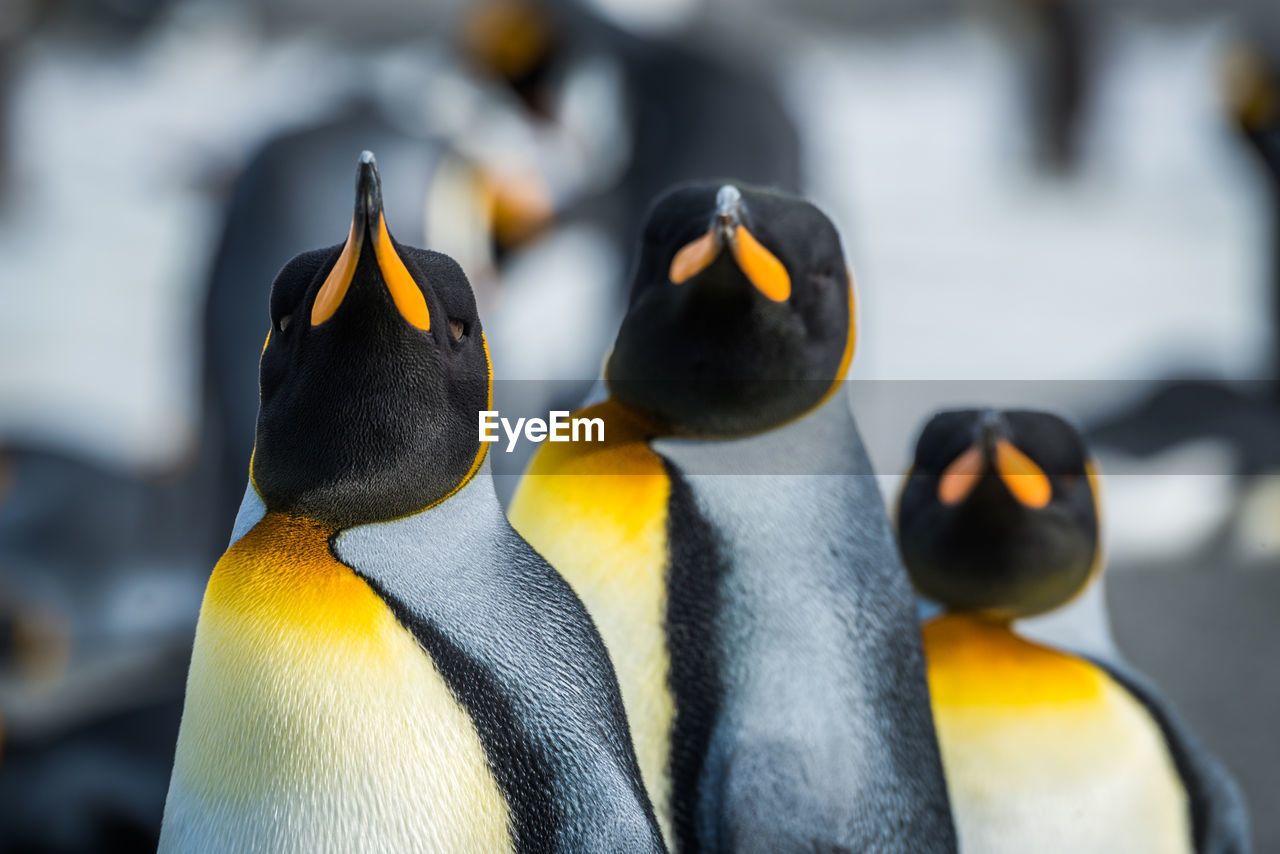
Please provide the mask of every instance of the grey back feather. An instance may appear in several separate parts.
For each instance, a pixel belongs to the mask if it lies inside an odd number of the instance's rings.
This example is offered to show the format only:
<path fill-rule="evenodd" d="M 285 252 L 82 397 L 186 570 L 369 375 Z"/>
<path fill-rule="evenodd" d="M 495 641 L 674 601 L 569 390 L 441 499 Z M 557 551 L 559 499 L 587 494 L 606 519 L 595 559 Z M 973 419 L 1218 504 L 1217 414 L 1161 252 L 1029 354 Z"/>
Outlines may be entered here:
<path fill-rule="evenodd" d="M 707 850 L 896 852 L 919 854 L 957 850 L 932 718 L 913 595 L 900 561 L 878 488 L 843 392 L 808 416 L 771 433 L 733 441 L 663 440 L 654 445 L 690 486 L 697 507 L 720 535 L 729 567 L 722 582 L 718 631 L 725 688 L 699 781 L 698 836 Z"/>

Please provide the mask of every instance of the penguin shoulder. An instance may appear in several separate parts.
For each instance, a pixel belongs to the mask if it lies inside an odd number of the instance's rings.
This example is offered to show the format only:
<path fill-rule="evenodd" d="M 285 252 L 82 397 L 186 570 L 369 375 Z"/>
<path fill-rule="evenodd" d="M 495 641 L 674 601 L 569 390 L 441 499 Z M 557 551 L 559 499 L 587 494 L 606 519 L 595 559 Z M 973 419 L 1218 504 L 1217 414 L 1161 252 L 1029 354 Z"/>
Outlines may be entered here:
<path fill-rule="evenodd" d="M 603 419 L 605 424 L 604 442 L 543 443 L 516 490 L 509 513 L 513 526 L 558 569 L 586 562 L 598 565 L 598 558 L 615 548 L 632 546 L 654 555 L 665 550 L 665 522 L 671 482 L 664 460 L 649 445 L 649 433 L 642 419 L 611 400 L 583 409 L 577 416 Z M 591 547 L 579 541 L 583 537 L 593 540 Z"/>
<path fill-rule="evenodd" d="M 526 478 L 532 476 L 572 474 L 581 475 L 651 475 L 661 472 L 661 460 L 648 444 L 653 431 L 641 416 L 612 400 L 605 400 L 575 412 L 573 418 L 601 419 L 604 424 L 603 441 L 548 442 L 540 445 L 530 465 Z"/>
<path fill-rule="evenodd" d="M 229 548 L 210 577 L 196 634 L 184 713 L 166 812 L 161 850 L 234 849 L 264 845 L 271 850 L 300 851 L 336 846 L 346 850 L 410 850 L 422 847 L 454 848 L 482 841 L 487 850 L 511 850 L 506 803 L 489 770 L 475 727 L 428 656 L 370 584 L 331 553 L 332 528 L 310 519 L 269 512 Z M 336 830 L 315 817 L 354 807 L 360 818 Z M 413 821 L 379 822 L 379 815 L 415 815 Z M 320 722 L 342 735 L 324 738 Z M 467 821 L 454 821 L 458 807 L 467 809 Z"/>
<path fill-rule="evenodd" d="M 1158 723 L 1129 691 L 1093 662 L 1019 638 L 1007 625 L 971 615 L 947 613 L 924 626 L 924 643 L 937 730 L 962 846 L 982 850 L 1055 850 L 1192 852 L 1189 798 Z"/>
<path fill-rule="evenodd" d="M 498 504 L 486 464 L 470 483 L 434 507 L 400 519 L 355 527 L 338 534 L 334 552 L 372 586 L 428 653 L 468 711 L 490 752 L 495 775 L 504 790 L 524 792 L 513 819 L 520 837 L 555 835 L 570 850 L 592 850 L 605 837 L 628 841 L 618 850 L 648 850 L 657 838 L 639 780 L 613 669 L 602 641 L 581 601 L 561 576 L 511 528 Z M 590 815 L 616 815 L 615 826 L 603 829 L 589 822 Z"/>

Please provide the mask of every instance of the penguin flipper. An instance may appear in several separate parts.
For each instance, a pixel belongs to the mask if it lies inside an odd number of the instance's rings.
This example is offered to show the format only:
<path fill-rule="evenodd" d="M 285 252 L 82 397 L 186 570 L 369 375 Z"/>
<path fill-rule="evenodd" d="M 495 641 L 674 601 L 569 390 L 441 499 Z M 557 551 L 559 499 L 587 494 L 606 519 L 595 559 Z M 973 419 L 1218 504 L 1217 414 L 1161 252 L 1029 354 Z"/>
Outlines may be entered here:
<path fill-rule="evenodd" d="M 603 643 L 580 600 L 565 581 L 508 524 L 493 493 L 487 462 L 481 476 L 441 504 L 413 516 L 344 530 L 335 541 L 335 555 L 368 582 L 429 655 L 471 718 L 486 749 L 500 754 L 491 767 L 508 800 L 516 837 L 537 850 L 587 852 L 663 852 L 662 839 L 640 778 L 613 669 Z"/>
<path fill-rule="evenodd" d="M 1250 854 L 1252 847 L 1248 812 L 1239 786 L 1218 758 L 1211 753 L 1181 716 L 1146 678 L 1127 665 L 1114 661 L 1091 660 L 1132 694 L 1150 713 L 1164 734 L 1177 770 L 1188 795 L 1194 844 L 1197 854 Z"/>

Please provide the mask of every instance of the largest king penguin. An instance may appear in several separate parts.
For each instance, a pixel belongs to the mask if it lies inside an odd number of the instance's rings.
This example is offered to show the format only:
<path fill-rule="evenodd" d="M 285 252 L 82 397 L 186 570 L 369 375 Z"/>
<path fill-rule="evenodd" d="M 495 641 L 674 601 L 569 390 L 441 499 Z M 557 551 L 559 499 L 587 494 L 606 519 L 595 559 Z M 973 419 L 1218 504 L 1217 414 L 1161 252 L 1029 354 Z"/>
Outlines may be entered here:
<path fill-rule="evenodd" d="M 516 527 L 571 582 L 597 621 L 616 666 L 642 772 L 668 840 L 680 851 L 933 852 L 954 850 L 954 837 L 929 705 L 912 594 L 842 384 L 854 350 L 854 290 L 835 227 L 816 207 L 800 199 L 738 185 L 702 183 L 675 188 L 656 202 L 644 228 L 629 307 L 604 371 L 609 397 L 579 414 L 604 420 L 604 442 L 543 444 L 518 489 L 509 512 Z"/>
<path fill-rule="evenodd" d="M 261 401 L 251 479 L 229 548 L 212 574 L 201 611 L 160 844 L 161 852 L 496 852 L 661 851 L 661 838 L 640 782 L 616 683 L 602 642 L 570 587 L 511 530 L 497 502 L 475 423 L 492 395 L 487 349 L 466 278 L 449 257 L 396 244 L 386 228 L 376 167 L 368 152 L 358 166 L 356 210 L 346 244 L 298 256 L 279 274 L 271 294 L 272 329 L 261 358 Z"/>

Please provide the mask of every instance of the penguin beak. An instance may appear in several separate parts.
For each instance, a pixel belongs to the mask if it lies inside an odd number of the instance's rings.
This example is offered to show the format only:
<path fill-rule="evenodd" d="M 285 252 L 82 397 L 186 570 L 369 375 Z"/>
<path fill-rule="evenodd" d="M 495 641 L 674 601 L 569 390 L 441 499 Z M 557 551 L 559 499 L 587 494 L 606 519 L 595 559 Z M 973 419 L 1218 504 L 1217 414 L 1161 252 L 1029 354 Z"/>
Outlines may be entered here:
<path fill-rule="evenodd" d="M 1048 504 L 1052 496 L 1051 482 L 1043 469 L 1009 440 L 1004 423 L 995 412 L 989 411 L 984 415 L 978 440 L 948 465 L 940 477 L 937 492 L 939 501 L 946 506 L 955 506 L 967 499 L 987 471 L 993 471 L 1014 499 L 1028 509 L 1040 509 Z"/>
<path fill-rule="evenodd" d="M 742 227 L 743 215 L 743 203 L 740 192 L 734 185 L 725 185 L 717 192 L 716 210 L 711 229 L 716 235 L 720 245 L 733 242 L 738 229 Z"/>
<path fill-rule="evenodd" d="M 749 281 L 767 298 L 776 302 L 782 302 L 790 298 L 791 282 L 785 267 L 773 254 L 760 243 L 743 223 L 744 204 L 739 189 L 732 185 L 724 185 L 717 193 L 716 210 L 708 231 L 680 249 L 673 258 L 669 272 L 669 279 L 674 284 L 679 285 L 700 273 L 713 263 L 727 244 L 736 264 Z"/>
<path fill-rule="evenodd" d="M 381 185 L 375 158 L 371 152 L 365 151 L 361 154 L 357 170 L 354 213 L 346 242 L 338 258 L 317 294 L 311 313 L 311 326 L 319 326 L 332 318 L 347 296 L 359 262 L 364 254 L 371 252 L 381 278 L 402 318 L 411 325 L 423 331 L 430 330 L 430 314 L 421 290 L 411 276 L 397 252 L 386 225 L 383 209 Z"/>

